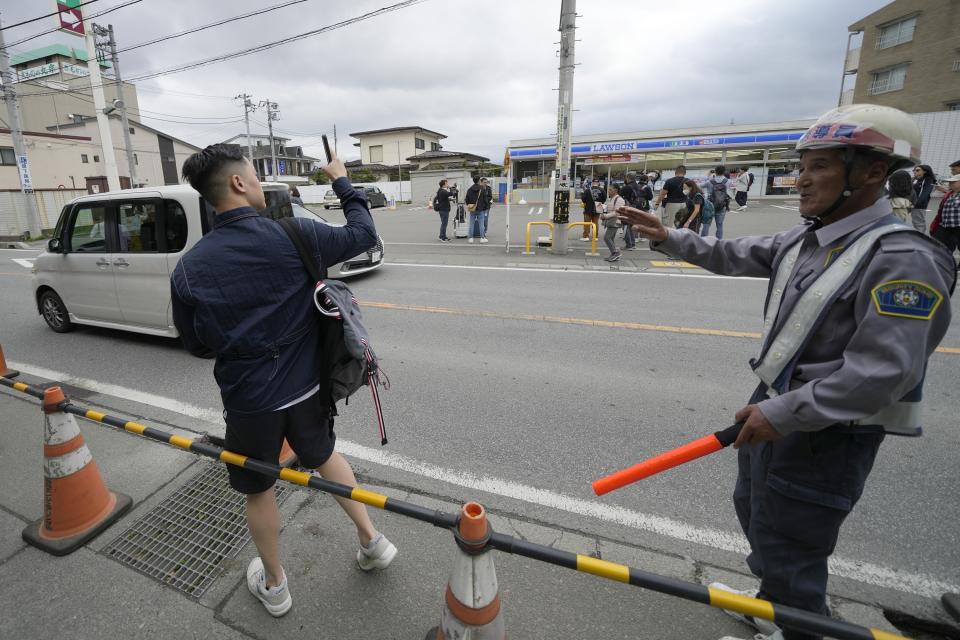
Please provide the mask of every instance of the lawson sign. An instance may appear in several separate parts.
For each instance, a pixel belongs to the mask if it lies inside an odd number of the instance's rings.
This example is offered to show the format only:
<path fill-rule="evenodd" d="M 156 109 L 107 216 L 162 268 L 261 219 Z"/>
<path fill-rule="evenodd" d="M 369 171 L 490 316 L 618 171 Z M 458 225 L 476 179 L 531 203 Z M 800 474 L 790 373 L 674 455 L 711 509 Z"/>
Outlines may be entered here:
<path fill-rule="evenodd" d="M 589 144 L 575 144 L 571 146 L 571 155 L 594 155 L 621 154 L 642 151 L 666 150 L 692 147 L 699 148 L 735 145 L 785 143 L 794 142 L 802 137 L 803 131 L 745 135 L 733 135 L 655 140 L 618 141 Z M 556 147 L 542 147 L 530 149 L 510 149 L 510 158 L 527 158 L 550 157 L 556 155 Z"/>

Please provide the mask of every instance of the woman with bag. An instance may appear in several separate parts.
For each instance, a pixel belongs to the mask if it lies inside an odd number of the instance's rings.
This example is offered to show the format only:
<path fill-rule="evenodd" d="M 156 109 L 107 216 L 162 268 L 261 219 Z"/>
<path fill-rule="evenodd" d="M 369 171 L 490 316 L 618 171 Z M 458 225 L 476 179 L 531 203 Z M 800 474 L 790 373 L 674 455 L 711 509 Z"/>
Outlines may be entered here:
<path fill-rule="evenodd" d="M 925 216 L 931 193 L 936 183 L 936 177 L 932 169 L 929 165 L 919 165 L 913 168 L 914 175 L 913 188 L 915 195 L 915 202 L 914 207 L 911 213 L 912 223 L 915 229 L 923 233 L 927 232 Z"/>
<path fill-rule="evenodd" d="M 898 170 L 889 177 L 888 182 L 888 192 L 894 214 L 903 222 L 907 223 L 915 201 L 915 193 L 913 189 L 911 176 L 906 170 Z"/>
<path fill-rule="evenodd" d="M 442 242 L 450 242 L 446 232 L 451 208 L 450 203 L 453 194 L 447 188 L 448 181 L 444 179 L 439 182 L 439 188 L 431 204 L 433 209 L 439 214 L 440 220 L 440 231 L 439 240 Z"/>
<path fill-rule="evenodd" d="M 596 204 L 598 213 L 605 229 L 604 237 L 604 241 L 610 252 L 610 256 L 603 260 L 610 262 L 615 262 L 620 260 L 622 255 L 620 251 L 616 246 L 616 239 L 617 231 L 621 224 L 617 212 L 620 207 L 626 206 L 625 200 L 620 194 L 620 185 L 611 185 L 608 189 L 608 203 L 597 202 Z"/>
<path fill-rule="evenodd" d="M 675 221 L 676 228 L 682 228 L 689 229 L 695 233 L 699 233 L 701 224 L 701 215 L 704 211 L 705 199 L 703 192 L 695 180 L 688 179 L 684 181 L 683 192 L 687 199 L 686 210 L 678 212 Z"/>

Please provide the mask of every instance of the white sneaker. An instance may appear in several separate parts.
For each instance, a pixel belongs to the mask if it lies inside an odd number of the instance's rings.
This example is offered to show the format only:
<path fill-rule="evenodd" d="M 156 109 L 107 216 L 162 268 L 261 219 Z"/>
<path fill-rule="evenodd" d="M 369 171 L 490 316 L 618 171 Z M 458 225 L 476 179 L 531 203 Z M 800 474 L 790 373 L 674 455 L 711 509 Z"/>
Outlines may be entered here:
<path fill-rule="evenodd" d="M 361 546 L 358 550 L 356 558 L 359 568 L 365 571 L 370 571 L 374 569 L 386 569 L 398 553 L 397 548 L 381 533 L 377 533 L 371 541 L 368 547 Z"/>
<path fill-rule="evenodd" d="M 469 237 L 471 238 L 468 238 L 468 243 L 472 243 L 474 242 L 474 238 L 473 237 Z"/>
<path fill-rule="evenodd" d="M 762 634 L 768 634 L 768 636 L 761 636 L 761 640 L 763 640 L 769 636 L 771 640 L 775 640 L 775 635 L 781 630 L 776 624 L 771 621 L 723 609 L 723 612 L 737 620 L 746 624 L 754 628 Z M 757 590 L 737 590 L 717 581 L 709 585 L 709 587 L 748 597 L 755 598 L 758 592 Z"/>
<path fill-rule="evenodd" d="M 485 237 L 481 238 L 480 238 L 479 242 L 482 243 L 488 243 L 488 239 Z"/>
<path fill-rule="evenodd" d="M 589 242 L 590 240 L 590 238 L 586 237 L 581 237 L 581 241 L 584 242 Z"/>
<path fill-rule="evenodd" d="M 267 588 L 265 584 L 265 573 L 261 557 L 256 557 L 249 564 L 246 572 L 247 584 L 249 590 L 263 605 L 272 617 L 280 617 L 286 614 L 292 606 L 292 598 L 289 591 L 285 574 L 280 585 L 276 587 Z"/>

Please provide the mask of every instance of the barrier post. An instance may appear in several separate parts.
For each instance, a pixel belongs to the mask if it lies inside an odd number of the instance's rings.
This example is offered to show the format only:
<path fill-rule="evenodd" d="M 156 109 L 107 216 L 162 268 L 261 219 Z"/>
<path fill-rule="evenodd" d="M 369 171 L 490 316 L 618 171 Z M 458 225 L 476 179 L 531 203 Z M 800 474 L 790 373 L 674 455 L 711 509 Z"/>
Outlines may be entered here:
<path fill-rule="evenodd" d="M 41 519 L 27 526 L 21 534 L 24 541 L 53 555 L 60 556 L 69 554 L 102 532 L 132 506 L 132 499 L 126 495 L 109 491 L 103 480 L 73 416 L 61 411 L 60 405 L 66 401 L 60 386 L 44 390 L 43 401 L 44 423 L 44 515 Z"/>
<path fill-rule="evenodd" d="M 493 532 L 489 525 L 484 508 L 479 503 L 469 502 L 462 507 L 455 536 L 458 547 L 453 568 L 445 593 L 445 602 L 441 617 L 441 624 L 428 632 L 426 640 L 468 639 L 475 640 L 502 640 L 506 638 L 497 578 L 489 543 Z"/>
<path fill-rule="evenodd" d="M 525 247 L 524 255 L 535 255 L 536 251 L 531 251 L 530 246 L 531 230 L 533 226 L 540 225 L 548 226 L 550 230 L 551 243 L 553 239 L 553 235 L 554 223 L 547 221 L 532 221 L 527 224 L 526 232 Z"/>
<path fill-rule="evenodd" d="M 9 368 L 6 363 L 3 351 L 2 346 L 0 346 L 0 377 L 11 379 L 17 377 L 20 373 Z"/>

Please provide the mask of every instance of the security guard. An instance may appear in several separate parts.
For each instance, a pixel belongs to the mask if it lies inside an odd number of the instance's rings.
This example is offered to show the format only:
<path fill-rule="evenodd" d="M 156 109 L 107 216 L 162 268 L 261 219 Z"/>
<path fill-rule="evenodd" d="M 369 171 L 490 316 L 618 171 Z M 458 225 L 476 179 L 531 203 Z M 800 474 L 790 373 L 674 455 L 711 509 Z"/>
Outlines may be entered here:
<path fill-rule="evenodd" d="M 800 212 L 806 221 L 777 235 L 720 240 L 662 226 L 659 217 L 631 208 L 621 208 L 621 216 L 657 250 L 724 275 L 770 277 L 760 353 L 750 364 L 761 380 L 749 404 L 735 414 L 744 424 L 737 440 L 739 472 L 733 498 L 737 514 L 752 549 L 746 563 L 761 582 L 757 597 L 826 615 L 827 560 L 834 550 L 841 524 L 857 502 L 885 434 L 920 435 L 919 412 L 926 362 L 946 333 L 951 318 L 950 299 L 956 281 L 955 262 L 941 245 L 900 222 L 884 194 L 885 179 L 894 171 L 920 162 L 921 132 L 910 116 L 896 109 L 872 105 L 849 105 L 826 113 L 798 140 Z M 748 618 L 763 634 L 757 638 L 805 640 L 814 636 Z"/>

